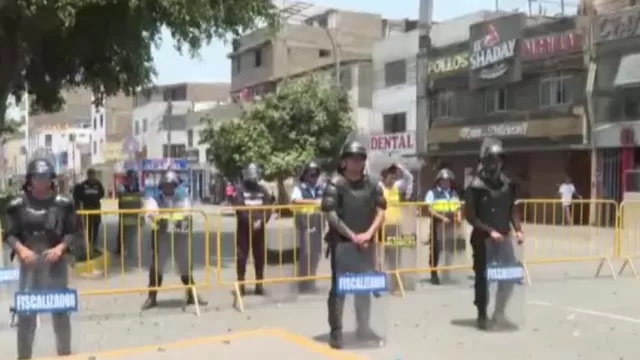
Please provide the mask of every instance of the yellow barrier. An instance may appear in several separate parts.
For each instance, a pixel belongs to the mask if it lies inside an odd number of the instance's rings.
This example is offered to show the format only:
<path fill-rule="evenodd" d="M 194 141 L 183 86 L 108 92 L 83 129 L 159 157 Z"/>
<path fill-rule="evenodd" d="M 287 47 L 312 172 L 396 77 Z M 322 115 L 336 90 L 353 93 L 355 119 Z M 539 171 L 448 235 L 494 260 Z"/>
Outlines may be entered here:
<path fill-rule="evenodd" d="M 592 261 L 600 261 L 595 276 L 599 275 L 605 262 L 611 271 L 612 277 L 616 276 L 611 260 L 616 256 L 618 219 L 618 206 L 614 201 L 602 200 L 574 200 L 568 205 L 563 204 L 561 200 L 532 199 L 516 201 L 521 215 L 527 248 L 525 259 L 525 265 L 537 264 L 570 263 Z"/>
<path fill-rule="evenodd" d="M 143 211 L 139 209 L 132 210 L 109 210 L 79 211 L 84 227 L 84 246 L 86 250 L 83 260 L 74 264 L 74 273 L 82 276 L 87 275 L 100 280 L 86 283 L 78 294 L 85 296 L 109 295 L 158 291 L 183 290 L 192 292 L 192 296 L 197 297 L 196 288 L 209 288 L 211 284 L 211 274 L 209 234 L 210 230 L 209 217 L 202 211 L 195 209 L 157 209 L 156 221 L 162 219 L 185 220 L 180 228 L 170 227 L 176 222 L 170 222 L 167 229 L 165 224 L 145 224 Z M 171 270 L 175 273 L 176 263 L 181 269 L 180 275 L 193 271 L 193 253 L 203 254 L 204 280 L 184 283 L 161 284 L 160 278 L 167 269 L 155 270 L 154 284 L 139 284 L 139 277 L 131 272 L 155 265 L 162 268 L 168 260 L 171 264 Z M 202 248 L 194 248 L 194 215 L 201 215 L 203 223 L 203 240 Z M 161 231 L 148 231 L 152 234 L 146 239 L 143 235 L 145 226 L 149 228 L 161 225 Z M 118 234 L 110 234 L 106 223 L 118 223 Z M 112 256 L 113 247 L 120 242 L 120 255 Z M 126 214 L 138 220 L 131 224 L 125 225 Z M 98 221 L 102 222 L 101 230 L 102 236 L 92 234 L 93 229 L 100 228 Z M 94 254 L 96 247 L 103 253 Z M 125 254 L 126 250 L 133 250 L 133 254 Z M 181 276 L 168 276 L 177 280 Z M 135 241 L 135 246 L 131 246 L 130 241 Z M 181 246 L 180 242 L 186 242 L 186 246 Z M 195 308 L 199 315 L 199 307 Z M 144 256 L 147 249 L 148 256 Z M 76 252 L 75 256 L 82 256 Z M 125 229 L 128 225 L 131 229 Z M 111 240 L 116 239 L 115 244 Z"/>
<path fill-rule="evenodd" d="M 624 200 L 620 206 L 619 219 L 618 251 L 617 255 L 623 262 L 618 274 L 621 275 L 628 266 L 634 277 L 638 278 L 638 272 L 634 264 L 634 260 L 640 257 L 640 224 L 638 220 L 640 217 L 640 200 Z"/>

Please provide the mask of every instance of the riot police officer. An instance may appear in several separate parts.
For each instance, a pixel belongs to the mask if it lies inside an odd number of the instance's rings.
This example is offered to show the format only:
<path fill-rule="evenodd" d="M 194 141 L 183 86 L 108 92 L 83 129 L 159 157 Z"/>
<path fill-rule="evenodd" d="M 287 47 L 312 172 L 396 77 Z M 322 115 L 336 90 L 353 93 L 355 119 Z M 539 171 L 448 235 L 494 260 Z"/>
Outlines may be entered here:
<path fill-rule="evenodd" d="M 431 283 L 435 285 L 440 285 L 440 280 L 437 270 L 432 270 L 438 267 L 441 252 L 443 245 L 448 248 L 453 248 L 455 239 L 455 222 L 460 222 L 460 201 L 456 191 L 453 187 L 454 175 L 452 171 L 447 168 L 443 168 L 437 173 L 435 181 L 435 187 L 429 190 L 425 197 L 425 202 L 428 206 L 431 218 L 430 225 L 430 240 L 431 248 L 430 253 Z"/>
<path fill-rule="evenodd" d="M 359 267 L 361 271 L 375 271 L 375 236 L 382 225 L 387 205 L 382 187 L 364 172 L 367 156 L 366 148 L 358 142 L 354 141 L 346 144 L 341 153 L 339 171 L 333 175 L 326 185 L 321 204 L 321 209 L 329 223 L 329 230 L 326 236 L 328 242 L 332 273 L 332 283 L 328 298 L 328 315 L 330 334 L 329 344 L 332 348 L 339 349 L 343 347 L 342 322 L 345 296 L 337 294 L 337 273 L 338 265 L 337 253 L 352 252 L 351 256 L 366 263 Z M 371 294 L 356 295 L 356 334 L 359 340 L 383 342 L 383 340 L 370 328 L 371 304 Z"/>
<path fill-rule="evenodd" d="M 7 210 L 6 226 L 3 239 L 12 249 L 20 260 L 20 273 L 19 288 L 25 291 L 48 291 L 65 290 L 68 285 L 68 265 L 64 255 L 72 244 L 78 232 L 76 211 L 72 200 L 55 192 L 54 180 L 56 176 L 55 169 L 51 161 L 45 158 L 36 158 L 28 164 L 27 173 L 22 195 L 11 202 Z M 31 359 L 36 327 L 36 314 L 19 315 L 17 344 L 18 359 Z M 61 356 L 71 355 L 71 326 L 69 313 L 54 313 L 53 318 L 53 326 L 56 338 L 57 354 Z"/>
<path fill-rule="evenodd" d="M 518 241 L 522 242 L 524 238 L 520 221 L 515 209 L 516 193 L 514 183 L 503 172 L 504 150 L 500 141 L 492 138 L 486 138 L 481 146 L 478 170 L 465 193 L 465 215 L 467 220 L 473 228 L 471 235 L 471 243 L 473 251 L 473 266 L 475 274 L 475 304 L 477 308 L 477 327 L 482 330 L 487 330 L 491 324 L 488 319 L 487 313 L 488 297 L 488 283 L 486 275 L 487 264 L 495 254 L 488 254 L 487 244 L 494 246 L 504 247 L 509 257 L 515 258 L 514 247 L 511 237 L 511 226 L 515 231 L 515 235 Z M 513 288 L 513 284 L 506 284 L 498 287 L 492 321 L 504 320 L 506 306 Z"/>
<path fill-rule="evenodd" d="M 78 209 L 94 211 L 101 209 L 101 201 L 105 195 L 105 191 L 103 185 L 98 179 L 95 169 L 90 168 L 87 172 L 87 179 L 73 187 L 73 193 L 74 201 Z M 101 222 L 101 215 L 97 214 L 92 214 L 87 216 L 85 220 L 88 233 L 90 250 L 93 252 L 91 258 L 96 259 L 102 252 L 97 243 Z"/>
<path fill-rule="evenodd" d="M 176 191 L 179 184 L 177 173 L 168 170 L 162 177 L 159 185 L 160 189 L 156 196 L 145 199 L 144 209 L 146 210 L 147 218 L 152 222 L 151 244 L 152 248 L 151 261 L 149 272 L 149 288 L 153 288 L 149 292 L 148 297 L 142 305 L 142 310 L 146 310 L 157 306 L 157 288 L 162 286 L 163 276 L 167 264 L 170 260 L 172 251 L 171 247 L 173 242 L 173 251 L 182 283 L 187 286 L 194 285 L 192 257 L 189 252 L 191 248 L 187 233 L 192 231 L 192 221 L 186 213 L 159 213 L 158 209 L 191 209 L 191 199 Z M 194 297 L 191 289 L 187 289 L 186 295 L 188 305 L 196 304 L 207 305 L 206 301 L 199 297 Z"/>
<path fill-rule="evenodd" d="M 140 229 L 140 223 L 139 214 L 124 214 L 119 216 L 119 223 L 118 230 L 116 254 L 120 255 L 124 247 L 125 262 L 130 263 L 136 259 L 136 254 L 134 254 Z M 118 209 L 123 210 L 130 210 L 141 209 L 143 196 L 138 182 L 138 178 L 135 170 L 128 170 L 124 182 L 118 187 Z"/>
<path fill-rule="evenodd" d="M 298 263 L 298 275 L 304 277 L 315 276 L 322 253 L 323 220 L 318 208 L 323 192 L 323 184 L 317 182 L 321 172 L 319 164 L 315 162 L 310 162 L 304 169 L 299 179 L 299 183 L 294 188 L 291 197 L 292 203 L 296 205 L 308 205 L 305 207 L 295 209 L 295 220 L 296 236 L 298 240 L 300 259 Z M 300 282 L 299 287 L 300 292 L 306 292 L 311 293 L 317 290 L 316 285 L 314 280 Z"/>
<path fill-rule="evenodd" d="M 250 250 L 253 257 L 256 281 L 264 280 L 265 259 L 266 255 L 265 232 L 266 223 L 270 220 L 272 214 L 271 210 L 266 210 L 260 207 L 275 203 L 275 197 L 260 183 L 260 169 L 257 165 L 252 163 L 245 168 L 242 173 L 243 181 L 237 189 L 232 202 L 234 206 L 245 207 L 236 211 L 236 224 L 237 244 L 236 265 L 237 279 L 240 284 L 240 295 L 244 296 L 246 292 L 245 284 L 246 266 Z M 257 282 L 255 289 L 255 295 L 265 295 L 263 283 Z M 252 206 L 258 207 L 254 210 L 246 208 Z"/>

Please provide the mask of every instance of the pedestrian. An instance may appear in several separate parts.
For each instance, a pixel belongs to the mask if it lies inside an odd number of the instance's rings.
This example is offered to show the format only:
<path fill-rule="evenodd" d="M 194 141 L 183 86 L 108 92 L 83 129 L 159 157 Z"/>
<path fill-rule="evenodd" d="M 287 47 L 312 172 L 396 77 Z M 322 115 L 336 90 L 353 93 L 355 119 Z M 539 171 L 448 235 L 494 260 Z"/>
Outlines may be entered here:
<path fill-rule="evenodd" d="M 139 235 L 141 234 L 141 213 L 129 213 L 119 215 L 116 255 L 124 255 L 125 259 L 125 263 L 130 263 L 138 258 L 139 255 L 134 254 L 137 247 Z M 118 210 L 141 210 L 143 202 L 143 194 L 140 188 L 137 175 L 135 170 L 128 170 L 122 183 L 118 188 Z"/>
<path fill-rule="evenodd" d="M 319 210 L 320 201 L 323 193 L 323 184 L 317 182 L 321 172 L 319 164 L 315 162 L 310 162 L 304 169 L 300 176 L 298 184 L 294 186 L 291 198 L 292 204 L 297 205 L 307 205 L 303 208 L 298 207 L 294 208 L 295 219 L 294 220 L 300 255 L 298 271 L 298 277 L 315 277 L 322 253 L 323 220 L 322 215 Z M 303 293 L 315 293 L 317 289 L 315 280 L 307 280 L 299 282 L 299 290 Z"/>
<path fill-rule="evenodd" d="M 237 243 L 236 264 L 237 280 L 240 284 L 239 288 L 240 296 L 246 295 L 245 277 L 246 273 L 246 266 L 250 251 L 252 255 L 255 271 L 256 282 L 255 295 L 265 295 L 264 284 L 261 282 L 264 278 L 265 260 L 266 256 L 265 233 L 266 224 L 271 220 L 272 210 L 266 210 L 263 206 L 274 204 L 276 199 L 260 181 L 260 168 L 255 164 L 250 164 L 243 172 L 243 182 L 235 191 L 232 203 L 234 207 L 241 207 L 236 212 L 236 227 Z"/>
<path fill-rule="evenodd" d="M 499 284 L 495 300 L 494 313 L 490 323 L 487 315 L 488 297 L 489 290 L 486 272 L 488 263 L 497 261 L 516 262 L 515 245 L 511 233 L 511 226 L 514 230 L 516 240 L 520 243 L 525 239 L 515 205 L 516 197 L 516 191 L 514 183 L 503 173 L 504 151 L 500 140 L 488 138 L 483 142 L 480 153 L 478 170 L 465 193 L 465 215 L 467 220 L 472 227 L 471 240 L 473 255 L 473 267 L 475 275 L 475 299 L 474 303 L 477 308 L 477 327 L 482 330 L 486 330 L 496 323 L 510 324 L 505 312 L 514 287 L 513 283 Z"/>
<path fill-rule="evenodd" d="M 177 174 L 172 171 L 168 171 L 162 175 L 159 186 L 160 190 L 155 196 L 145 198 L 144 209 L 152 227 L 151 240 L 152 253 L 151 265 L 149 269 L 149 291 L 148 296 L 142 306 L 142 311 L 157 307 L 157 293 L 162 284 L 166 265 L 171 259 L 173 253 L 183 285 L 190 287 L 186 291 L 186 305 L 205 305 L 209 303 L 193 293 L 192 288 L 195 284 L 193 273 L 193 267 L 189 232 L 192 232 L 192 220 L 186 210 L 191 209 L 191 203 L 190 199 L 177 191 L 179 180 Z M 182 209 L 184 212 L 158 212 L 162 209 Z"/>
<path fill-rule="evenodd" d="M 581 196 L 577 192 L 575 187 L 570 177 L 567 176 L 564 182 L 559 186 L 558 191 L 561 200 L 563 212 L 563 224 L 573 225 L 572 203 L 574 199 L 581 199 Z"/>
<path fill-rule="evenodd" d="M 97 179 L 97 175 L 95 169 L 91 168 L 87 170 L 87 179 L 79 183 L 74 186 L 73 197 L 77 209 L 94 212 L 101 210 L 101 201 L 105 196 L 105 191 L 101 182 Z M 87 230 L 89 247 L 87 251 L 91 259 L 95 259 L 101 255 L 102 251 L 97 243 L 101 222 L 101 214 L 92 213 L 83 219 Z"/>
<path fill-rule="evenodd" d="M 413 183 L 413 175 L 403 166 L 399 163 L 394 163 L 381 171 L 381 184 L 387 204 L 387 209 L 385 213 L 385 220 L 383 228 L 383 239 L 385 247 L 385 257 L 388 271 L 396 271 L 401 265 L 403 248 L 411 248 L 415 249 L 416 244 L 405 244 L 403 234 L 401 230 L 402 214 L 402 203 L 403 199 L 410 199 L 412 195 Z M 395 282 L 396 278 L 394 276 L 393 280 L 395 289 L 400 285 Z"/>
<path fill-rule="evenodd" d="M 442 168 L 436 175 L 434 188 L 430 189 L 425 196 L 425 202 L 428 206 L 428 210 L 430 214 L 430 237 L 429 241 L 431 245 L 429 262 L 431 270 L 431 283 L 434 285 L 440 285 L 440 279 L 437 270 L 441 253 L 443 248 L 452 252 L 456 246 L 456 224 L 461 221 L 461 215 L 460 210 L 461 206 L 459 197 L 453 185 L 455 179 L 452 171 L 446 168 Z"/>
<path fill-rule="evenodd" d="M 52 292 L 66 290 L 68 286 L 68 265 L 65 254 L 72 245 L 78 231 L 77 216 L 73 201 L 66 196 L 56 193 L 54 183 L 56 175 L 52 162 L 43 158 L 37 158 L 28 163 L 27 173 L 22 195 L 13 200 L 8 207 L 3 239 L 17 256 L 20 263 L 20 272 L 19 287 L 21 291 L 48 291 Z M 18 359 L 32 359 L 37 317 L 35 313 L 24 315 L 18 315 L 17 336 L 17 351 Z M 71 356 L 71 321 L 68 313 L 53 313 L 52 318 L 58 356 Z"/>
<path fill-rule="evenodd" d="M 329 345 L 336 350 L 343 347 L 342 325 L 345 295 L 338 295 L 337 273 L 364 273 L 376 270 L 375 245 L 374 237 L 383 224 L 387 205 L 382 187 L 365 174 L 365 168 L 367 153 L 363 145 L 356 141 L 345 144 L 340 156 L 340 166 L 338 172 L 331 177 L 325 188 L 321 204 L 321 209 L 330 225 L 326 238 L 328 243 L 332 274 L 332 281 L 328 299 L 328 321 L 330 329 Z M 356 329 L 357 340 L 376 342 L 383 345 L 384 340 L 370 328 L 370 323 L 372 295 L 368 293 L 355 295 Z M 348 264 L 344 263 L 346 259 L 350 260 Z"/>
<path fill-rule="evenodd" d="M 236 191 L 232 183 L 229 181 L 226 186 L 225 191 L 228 203 L 231 204 L 233 203 L 233 198 L 235 195 Z"/>

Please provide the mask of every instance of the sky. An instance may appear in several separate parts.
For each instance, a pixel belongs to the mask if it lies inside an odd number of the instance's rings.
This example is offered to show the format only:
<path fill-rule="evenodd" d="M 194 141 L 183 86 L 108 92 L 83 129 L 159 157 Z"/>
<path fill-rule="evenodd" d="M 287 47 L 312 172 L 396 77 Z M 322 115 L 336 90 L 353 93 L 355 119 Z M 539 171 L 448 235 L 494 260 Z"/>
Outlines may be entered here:
<path fill-rule="evenodd" d="M 157 84 L 166 84 L 182 82 L 229 82 L 231 65 L 225 54 L 230 53 L 230 47 L 221 41 L 217 41 L 202 49 L 199 58 L 193 59 L 186 54 L 181 56 L 173 47 L 173 41 L 169 34 L 164 34 L 161 47 L 154 51 L 155 66 L 158 73 Z M 304 0 L 319 6 L 374 13 L 378 13 L 387 18 L 399 19 L 404 18 L 417 19 L 420 0 L 399 0 L 395 1 L 383 0 Z M 511 10 L 518 9 L 524 12 L 528 10 L 527 0 L 434 0 L 434 20 L 439 21 L 448 19 L 483 9 L 492 10 L 496 8 L 496 1 L 501 10 Z M 539 0 L 549 16 L 560 11 L 560 0 Z M 575 9 L 575 4 L 580 0 L 565 0 L 567 9 Z M 538 8 L 538 0 L 534 0 L 534 9 Z"/>

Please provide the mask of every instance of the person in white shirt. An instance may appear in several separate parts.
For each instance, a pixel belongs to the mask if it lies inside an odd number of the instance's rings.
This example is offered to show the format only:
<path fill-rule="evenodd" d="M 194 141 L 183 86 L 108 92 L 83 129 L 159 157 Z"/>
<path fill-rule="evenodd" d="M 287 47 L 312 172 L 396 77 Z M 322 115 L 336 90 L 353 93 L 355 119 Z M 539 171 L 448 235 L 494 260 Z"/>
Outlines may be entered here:
<path fill-rule="evenodd" d="M 564 219 L 563 220 L 563 225 L 566 221 L 567 224 L 572 225 L 573 223 L 573 219 L 571 209 L 572 202 L 574 198 L 581 198 L 577 192 L 574 185 L 568 176 L 563 183 L 559 187 L 558 193 L 559 193 L 561 199 Z"/>

